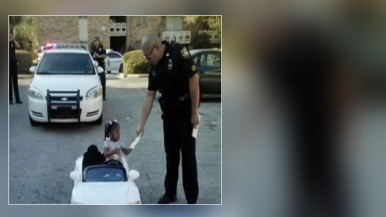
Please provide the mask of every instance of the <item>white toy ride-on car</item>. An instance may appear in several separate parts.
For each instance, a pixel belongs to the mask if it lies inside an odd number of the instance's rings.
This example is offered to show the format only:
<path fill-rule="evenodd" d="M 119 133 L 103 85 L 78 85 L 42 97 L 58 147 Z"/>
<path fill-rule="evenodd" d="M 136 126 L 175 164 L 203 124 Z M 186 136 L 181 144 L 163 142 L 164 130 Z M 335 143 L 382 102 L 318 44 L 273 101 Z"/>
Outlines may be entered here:
<path fill-rule="evenodd" d="M 130 170 L 126 158 L 122 157 L 122 162 L 114 160 L 111 160 L 101 164 L 92 165 L 82 169 L 83 156 L 80 156 L 76 161 L 75 169 L 70 173 L 70 177 L 74 182 L 71 199 L 71 204 L 141 204 L 140 194 L 137 186 L 134 181 L 139 177 L 139 172 L 135 170 Z"/>

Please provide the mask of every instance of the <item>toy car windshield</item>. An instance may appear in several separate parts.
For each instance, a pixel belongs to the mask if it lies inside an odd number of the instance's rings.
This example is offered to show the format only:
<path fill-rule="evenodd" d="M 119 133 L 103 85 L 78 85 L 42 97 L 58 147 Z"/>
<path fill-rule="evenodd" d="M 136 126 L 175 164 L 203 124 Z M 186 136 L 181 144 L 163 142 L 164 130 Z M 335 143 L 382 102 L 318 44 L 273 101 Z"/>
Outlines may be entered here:
<path fill-rule="evenodd" d="M 90 166 L 85 169 L 84 182 L 118 182 L 127 181 L 127 175 L 125 169 L 121 166 L 100 165 L 96 165 L 94 166 Z"/>

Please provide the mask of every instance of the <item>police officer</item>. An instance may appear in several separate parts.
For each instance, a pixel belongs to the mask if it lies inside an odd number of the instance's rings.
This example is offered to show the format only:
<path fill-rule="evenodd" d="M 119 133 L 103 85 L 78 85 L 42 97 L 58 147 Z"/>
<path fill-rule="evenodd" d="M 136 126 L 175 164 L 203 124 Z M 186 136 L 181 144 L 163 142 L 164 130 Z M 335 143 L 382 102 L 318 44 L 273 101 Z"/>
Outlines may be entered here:
<path fill-rule="evenodd" d="M 22 104 L 22 102 L 20 99 L 18 85 L 17 63 L 17 60 L 15 51 L 16 47 L 20 47 L 19 46 L 18 42 L 14 39 L 13 35 L 10 35 L 9 46 L 9 104 L 12 104 L 13 99 L 12 92 L 12 85 L 15 95 L 16 103 L 18 104 Z"/>
<path fill-rule="evenodd" d="M 151 111 L 157 89 L 161 94 L 159 101 L 162 112 L 164 135 L 164 146 L 166 154 L 167 171 L 164 182 L 165 190 L 165 194 L 159 199 L 158 203 L 164 204 L 176 201 L 176 195 L 178 176 L 178 169 L 180 161 L 180 152 L 182 159 L 183 186 L 187 203 L 192 204 L 196 203 L 199 191 L 198 186 L 196 156 L 196 143 L 195 138 L 191 136 L 193 128 L 198 127 L 199 121 L 198 109 L 199 101 L 199 77 L 197 73 L 197 69 L 189 53 L 187 47 L 177 43 L 172 45 L 164 41 L 162 42 L 156 34 L 152 33 L 145 35 L 142 41 L 142 49 L 146 58 L 147 58 L 151 65 L 149 73 L 148 89 L 143 106 L 141 118 L 137 130 L 137 135 L 141 135 L 144 131 L 144 127 L 147 119 Z"/>
<path fill-rule="evenodd" d="M 94 60 L 95 60 L 99 63 L 97 64 L 104 69 L 104 72 L 98 74 L 100 77 L 101 82 L 103 91 L 103 100 L 106 100 L 106 83 L 105 68 L 105 64 L 104 60 L 106 56 L 106 51 L 100 41 L 98 37 L 95 37 L 95 39 L 93 45 L 95 45 L 91 48 L 90 52 Z"/>

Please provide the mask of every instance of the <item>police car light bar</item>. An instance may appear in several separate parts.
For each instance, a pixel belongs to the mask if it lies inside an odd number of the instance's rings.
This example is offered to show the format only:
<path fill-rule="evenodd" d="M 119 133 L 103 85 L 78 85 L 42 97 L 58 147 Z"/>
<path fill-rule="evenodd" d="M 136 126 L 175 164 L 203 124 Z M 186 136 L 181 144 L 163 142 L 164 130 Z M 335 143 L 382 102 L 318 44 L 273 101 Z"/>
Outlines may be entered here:
<path fill-rule="evenodd" d="M 87 50 L 88 50 L 88 44 L 86 43 L 54 43 L 56 44 L 51 43 L 47 43 L 46 47 L 51 48 L 61 49 L 62 48 L 81 48 Z"/>

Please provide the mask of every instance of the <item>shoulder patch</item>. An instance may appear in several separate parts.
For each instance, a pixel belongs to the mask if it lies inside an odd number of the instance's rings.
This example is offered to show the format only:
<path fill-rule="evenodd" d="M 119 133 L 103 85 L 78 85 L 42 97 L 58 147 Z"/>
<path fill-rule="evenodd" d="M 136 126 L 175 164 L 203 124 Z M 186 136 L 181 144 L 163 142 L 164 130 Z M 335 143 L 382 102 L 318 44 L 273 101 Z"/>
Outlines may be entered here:
<path fill-rule="evenodd" d="M 188 59 L 190 56 L 189 52 L 185 46 L 180 50 L 182 56 L 186 59 Z"/>

